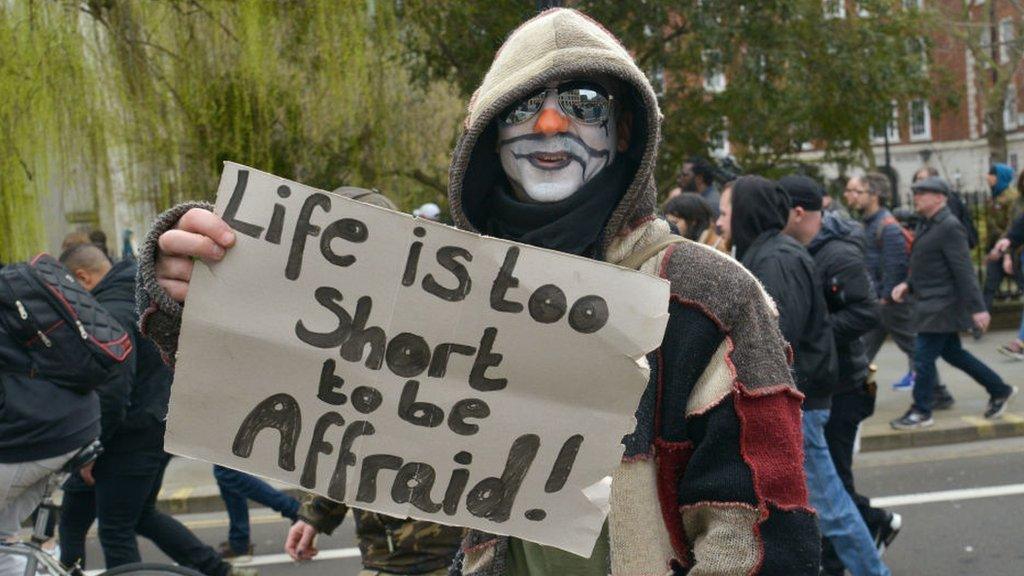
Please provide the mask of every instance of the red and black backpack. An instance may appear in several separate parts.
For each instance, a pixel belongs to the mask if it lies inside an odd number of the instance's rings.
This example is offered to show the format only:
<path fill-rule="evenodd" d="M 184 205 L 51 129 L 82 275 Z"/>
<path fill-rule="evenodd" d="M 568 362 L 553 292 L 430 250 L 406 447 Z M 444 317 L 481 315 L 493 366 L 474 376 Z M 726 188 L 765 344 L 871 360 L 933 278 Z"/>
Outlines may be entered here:
<path fill-rule="evenodd" d="M 0 328 L 9 332 L 9 336 L 24 348 L 26 361 L 24 365 L 0 366 L 4 371 L 24 373 L 82 393 L 89 392 L 105 380 L 112 366 L 126 361 L 132 349 L 131 336 L 94 298 L 61 263 L 48 254 L 40 254 L 29 262 L 8 265 L 0 269 Z"/>

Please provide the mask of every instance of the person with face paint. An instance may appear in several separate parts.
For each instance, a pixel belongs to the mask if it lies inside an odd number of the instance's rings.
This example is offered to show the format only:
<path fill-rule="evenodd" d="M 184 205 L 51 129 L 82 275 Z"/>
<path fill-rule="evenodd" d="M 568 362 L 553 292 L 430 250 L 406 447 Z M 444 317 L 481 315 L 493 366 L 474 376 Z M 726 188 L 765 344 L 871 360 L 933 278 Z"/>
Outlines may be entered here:
<path fill-rule="evenodd" d="M 671 236 L 667 222 L 657 218 L 654 173 L 662 117 L 653 88 L 622 44 L 598 23 L 575 10 L 555 8 L 524 23 L 508 37 L 472 100 L 449 170 L 449 205 L 454 223 L 459 228 L 633 268 L 667 279 L 671 287 L 668 325 L 662 345 L 648 356 L 653 371 L 636 411 L 637 428 L 609 450 L 623 450 L 622 461 L 612 474 L 608 522 L 588 559 L 515 538 L 469 531 L 453 568 L 454 575 L 578 575 L 694 573 L 818 575 L 820 541 L 813 509 L 809 506 L 804 472 L 800 415 L 801 395 L 794 387 L 776 314 L 761 285 L 732 259 L 712 248 Z M 175 349 L 180 315 L 194 256 L 215 263 L 234 242 L 233 233 L 218 216 L 187 203 L 160 216 L 143 252 L 140 309 L 148 309 L 146 330 L 171 356 Z"/>

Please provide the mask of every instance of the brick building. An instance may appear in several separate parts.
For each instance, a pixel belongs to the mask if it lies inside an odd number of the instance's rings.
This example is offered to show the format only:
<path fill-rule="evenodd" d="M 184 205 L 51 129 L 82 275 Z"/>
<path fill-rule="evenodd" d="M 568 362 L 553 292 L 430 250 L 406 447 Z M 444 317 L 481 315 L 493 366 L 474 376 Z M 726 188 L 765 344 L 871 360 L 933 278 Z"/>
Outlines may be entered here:
<path fill-rule="evenodd" d="M 964 0 L 932 0 L 930 7 L 927 0 L 904 0 L 905 5 L 912 4 L 929 11 L 944 24 L 931 38 L 932 48 L 930 57 L 923 59 L 923 65 L 948 78 L 948 89 L 956 92 L 959 102 L 955 108 L 934 111 L 927 100 L 917 100 L 894 107 L 893 121 L 886 130 L 873 130 L 875 162 L 884 167 L 887 139 L 891 165 L 897 174 L 899 191 L 904 199 L 908 198 L 910 180 L 915 170 L 924 165 L 933 166 L 956 187 L 966 191 L 985 190 L 990 157 L 985 124 L 985 97 L 991 83 L 992 66 L 975 60 L 965 42 L 949 30 L 968 30 L 1002 68 L 1017 68 L 1007 89 L 1003 117 L 1007 133 L 1008 162 L 1017 172 L 1024 168 L 1024 108 L 1019 95 L 1024 94 L 1024 65 L 1015 65 L 1014 48 L 1024 41 L 1024 10 L 1019 3 L 1008 0 L 972 0 L 970 22 L 965 22 L 956 15 L 963 10 Z M 833 3 L 834 17 L 845 17 L 854 3 Z M 812 149 L 800 155 L 804 161 L 813 161 L 822 154 Z M 828 177 L 838 177 L 838 167 L 828 165 L 824 171 Z M 991 44 L 993 28 L 995 32 L 995 45 Z M 995 21 L 994 28 L 986 24 Z"/>

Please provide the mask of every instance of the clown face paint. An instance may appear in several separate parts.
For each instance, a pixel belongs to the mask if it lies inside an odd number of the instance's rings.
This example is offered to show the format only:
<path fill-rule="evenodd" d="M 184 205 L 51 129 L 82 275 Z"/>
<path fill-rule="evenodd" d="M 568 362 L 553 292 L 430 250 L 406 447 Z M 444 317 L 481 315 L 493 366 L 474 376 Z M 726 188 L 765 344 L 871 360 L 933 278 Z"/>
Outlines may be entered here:
<path fill-rule="evenodd" d="M 539 203 L 557 202 L 572 195 L 614 160 L 616 149 L 616 116 L 614 107 L 606 120 L 598 124 L 586 124 L 565 113 L 559 106 L 556 90 L 549 90 L 540 111 L 526 121 L 510 125 L 498 119 L 498 150 L 502 166 L 518 198 Z"/>

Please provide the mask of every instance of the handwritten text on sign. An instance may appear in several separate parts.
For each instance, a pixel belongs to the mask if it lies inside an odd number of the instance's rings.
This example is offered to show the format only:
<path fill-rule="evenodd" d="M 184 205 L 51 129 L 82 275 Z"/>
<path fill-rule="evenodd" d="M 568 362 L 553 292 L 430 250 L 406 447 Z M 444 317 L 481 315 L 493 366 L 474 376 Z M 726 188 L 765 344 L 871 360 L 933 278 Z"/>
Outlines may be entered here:
<path fill-rule="evenodd" d="M 607 512 L 591 490 L 619 463 L 622 437 L 635 427 L 633 414 L 648 377 L 643 355 L 658 346 L 665 327 L 668 290 L 665 281 L 598 262 L 480 236 L 373 207 L 228 162 L 221 181 L 216 210 L 237 232 L 238 242 L 219 265 L 196 265 L 185 312 L 168 425 L 168 450 L 290 483 L 359 508 L 513 535 L 589 555 Z"/>

